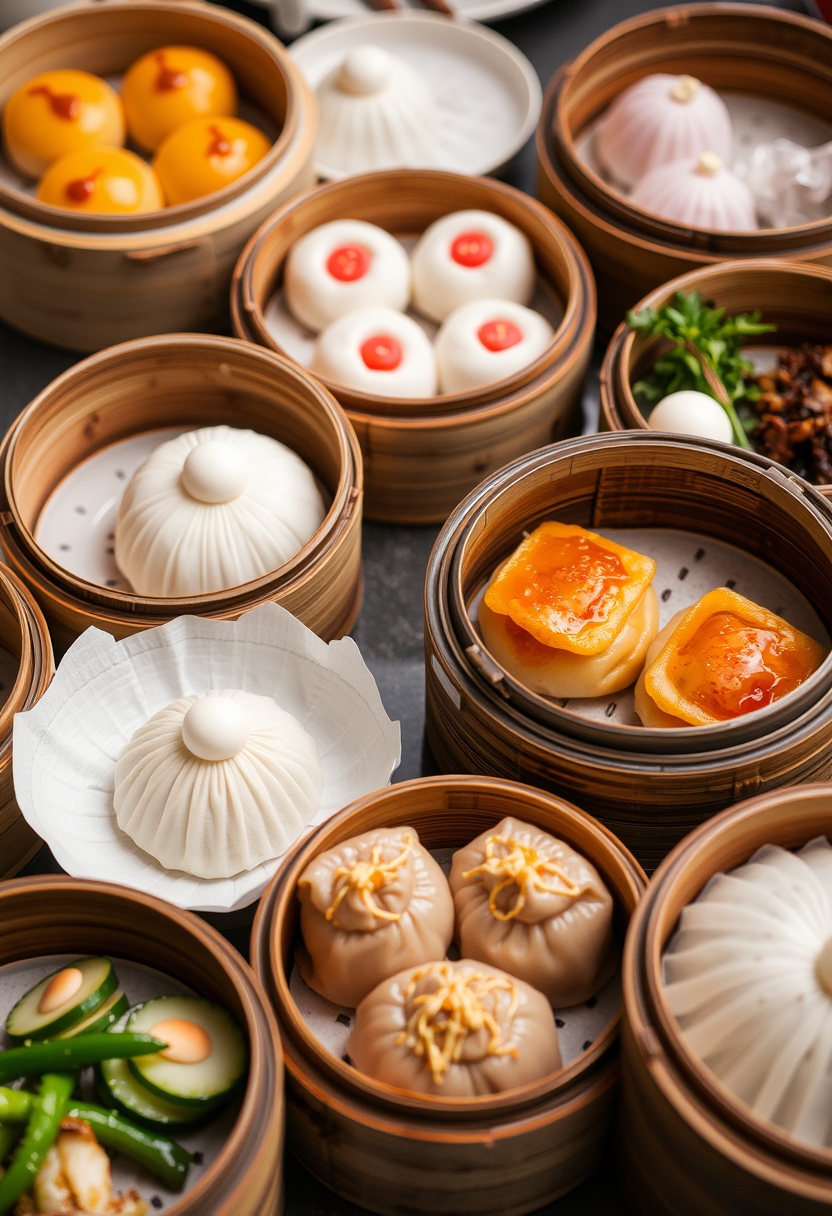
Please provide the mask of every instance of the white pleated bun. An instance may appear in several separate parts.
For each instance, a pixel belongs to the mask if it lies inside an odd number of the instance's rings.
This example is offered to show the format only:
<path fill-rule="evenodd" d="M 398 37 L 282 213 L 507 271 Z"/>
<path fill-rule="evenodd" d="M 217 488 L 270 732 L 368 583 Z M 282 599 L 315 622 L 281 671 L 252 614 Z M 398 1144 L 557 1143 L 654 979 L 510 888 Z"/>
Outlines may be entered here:
<path fill-rule="evenodd" d="M 219 426 L 188 432 L 160 445 L 133 475 L 119 506 L 115 530 L 115 556 L 118 567 L 138 594 L 164 598 L 198 596 L 238 586 L 270 573 L 292 558 L 315 533 L 325 516 L 325 506 L 310 469 L 292 450 L 275 440 L 251 431 Z"/>
<path fill-rule="evenodd" d="M 455 310 L 444 322 L 435 341 L 440 390 L 444 393 L 462 392 L 502 380 L 522 370 L 538 358 L 554 338 L 554 332 L 548 321 L 538 313 L 512 301 L 493 299 L 474 300 Z"/>
<path fill-rule="evenodd" d="M 182 697 L 160 711 L 137 730 L 119 756 L 115 770 L 114 807 L 119 827 L 143 850 L 167 869 L 206 879 L 232 878 L 282 854 L 317 813 L 324 778 L 315 741 L 291 714 L 279 708 L 272 699 L 235 689 Z"/>
<path fill-rule="evenodd" d="M 707 151 L 697 157 L 678 160 L 651 170 L 639 180 L 631 195 L 632 202 L 655 215 L 689 226 L 716 231 L 753 231 L 758 227 L 754 197 L 748 185 L 733 174 L 715 153 Z"/>
<path fill-rule="evenodd" d="M 412 254 L 414 306 L 427 317 L 440 322 L 462 305 L 476 299 L 497 298 L 529 305 L 534 291 L 536 275 L 532 247 L 526 236 L 515 226 L 494 213 L 477 210 L 466 210 L 449 214 L 434 222 L 421 237 Z M 475 246 L 481 251 L 470 257 L 470 249 Z M 459 257 L 476 264 L 462 264 Z"/>
<path fill-rule="evenodd" d="M 372 306 L 351 312 L 329 325 L 318 337 L 313 352 L 311 370 L 347 388 L 376 395 L 400 398 L 434 396 L 437 386 L 436 358 L 432 344 L 419 324 L 410 317 L 386 307 Z M 384 362 L 384 350 L 392 352 L 388 367 L 383 368 L 367 364 Z M 372 358 L 375 350 L 382 358 Z"/>
<path fill-rule="evenodd" d="M 336 319 L 353 310 L 371 305 L 383 305 L 403 312 L 409 303 L 411 272 L 408 256 L 400 242 L 380 227 L 360 220 L 338 220 L 317 227 L 300 238 L 291 248 L 287 258 L 284 279 L 286 305 L 297 320 L 314 332 L 318 332 Z"/>

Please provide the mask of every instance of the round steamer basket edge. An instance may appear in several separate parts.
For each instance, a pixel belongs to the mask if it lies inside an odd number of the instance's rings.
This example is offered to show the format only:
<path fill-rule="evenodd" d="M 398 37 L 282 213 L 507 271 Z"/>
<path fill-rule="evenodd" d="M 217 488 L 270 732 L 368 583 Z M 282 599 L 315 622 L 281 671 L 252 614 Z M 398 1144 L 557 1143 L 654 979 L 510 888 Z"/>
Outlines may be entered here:
<path fill-rule="evenodd" d="M 674 849 L 657 871 L 631 922 L 623 964 L 625 1020 L 622 1038 L 622 1094 L 617 1136 L 618 1173 L 629 1204 L 638 1216 L 731 1216 L 740 1211 L 749 1216 L 773 1216 L 784 1211 L 799 1216 L 818 1216 L 832 1207 L 832 1151 L 797 1141 L 775 1125 L 759 1118 L 733 1096 L 687 1047 L 662 992 L 661 959 L 683 907 L 692 902 L 713 875 L 741 865 L 766 843 L 794 850 L 820 835 L 832 835 L 832 784 L 811 784 L 776 790 L 733 806 L 699 827 Z"/>
<path fill-rule="evenodd" d="M 605 33 L 555 76 L 547 88 L 536 138 L 539 197 L 571 228 L 587 252 L 599 283 L 599 328 L 610 335 L 636 300 L 662 283 L 695 268 L 728 259 L 770 257 L 832 265 L 832 218 L 786 229 L 762 229 L 749 233 L 727 233 L 684 227 L 641 210 L 609 187 L 580 155 L 577 140 L 621 90 L 651 72 L 689 73 L 718 89 L 773 99 L 832 126 L 832 30 L 805 16 L 761 6 L 731 3 L 704 3 L 673 6 L 631 18 Z"/>
<path fill-rule="evenodd" d="M 421 1097 L 374 1082 L 322 1047 L 295 1004 L 289 980 L 298 928 L 297 881 L 310 859 L 355 834 L 382 826 L 412 825 L 428 849 L 456 849 L 510 813 L 567 841 L 595 865 L 615 898 L 615 933 L 620 942 L 646 880 L 637 862 L 606 829 L 569 803 L 515 782 L 465 776 L 422 778 L 386 788 L 354 803 L 293 848 L 262 900 L 253 927 L 251 954 L 254 966 L 276 1008 L 284 1048 L 287 1077 L 288 1144 L 308 1169 L 340 1196 L 386 1216 L 425 1216 L 429 1213 L 512 1214 L 530 1212 L 572 1189 L 596 1167 L 604 1149 L 617 1078 L 618 1015 L 614 1016 L 600 1035 L 558 1074 L 520 1090 L 470 1099 Z"/>
<path fill-rule="evenodd" d="M 402 524 L 442 523 L 459 500 L 485 476 L 518 455 L 579 429 L 581 392 L 591 352 L 596 308 L 594 281 L 586 257 L 570 233 L 546 208 L 504 183 L 434 170 L 389 170 L 320 185 L 286 204 L 254 234 L 235 268 L 231 304 L 236 335 L 274 350 L 285 352 L 268 321 L 267 307 L 281 285 L 284 259 L 294 241 L 319 224 L 347 217 L 372 222 L 403 238 L 415 238 L 436 219 L 457 209 L 472 208 L 493 211 L 521 229 L 533 244 L 540 283 L 564 311 L 551 345 L 537 361 L 510 379 L 471 392 L 425 398 L 392 400 L 359 393 L 324 381 L 343 406 L 361 443 L 365 470 L 365 514 L 369 519 Z"/>
<path fill-rule="evenodd" d="M 275 207 L 313 181 L 312 154 L 316 124 L 315 101 L 299 70 L 274 35 L 243 16 L 197 0 L 108 0 L 107 4 L 81 2 L 22 21 L 0 38 L 0 105 L 33 74 L 49 69 L 76 68 L 111 77 L 121 75 L 137 57 L 165 43 L 196 45 L 216 53 L 234 72 L 243 95 L 274 129 L 277 138 L 267 155 L 238 181 L 210 196 L 148 215 L 107 217 L 82 215 L 39 203 L 25 188 L 0 181 L 0 249 L 5 271 L 0 284 L 0 317 L 29 336 L 74 350 L 91 351 L 145 335 L 182 330 L 222 330 L 228 326 L 228 289 L 234 264 L 246 240 Z"/>
<path fill-rule="evenodd" d="M 170 1216 L 275 1216 L 281 1201 L 284 1128 L 283 1069 L 278 1030 L 267 998 L 251 969 L 221 935 L 195 915 L 181 910 L 156 897 L 121 886 L 51 875 L 11 880 L 0 885 L 0 965 L 56 954 L 103 954 L 155 968 L 226 1008 L 246 1032 L 250 1051 L 249 1074 L 238 1117 L 217 1158 L 182 1196 L 166 1208 Z"/>
<path fill-rule="evenodd" d="M 573 799 L 608 826 L 650 873 L 670 848 L 705 818 L 742 797 L 771 787 L 832 777 L 832 656 L 793 695 L 758 712 L 712 727 L 650 730 L 613 714 L 625 694 L 606 698 L 596 714 L 535 695 L 506 673 L 487 650 L 474 621 L 477 596 L 495 567 L 509 556 L 526 532 L 547 518 L 594 528 L 670 529 L 672 553 L 681 534 L 691 535 L 689 563 L 706 554 L 709 539 L 734 546 L 782 575 L 811 605 L 818 623 L 830 631 L 829 595 L 832 591 L 832 511 L 821 495 L 768 460 L 724 445 L 636 431 L 569 440 L 523 458 L 486 481 L 456 509 L 438 538 L 428 566 L 426 585 L 426 731 L 429 745 L 441 772 L 470 771 L 525 781 Z M 679 560 L 664 597 L 690 572 Z M 637 541 L 649 553 L 649 535 L 639 532 Z"/>
<path fill-rule="evenodd" d="M 280 603 L 326 641 L 348 634 L 357 616 L 362 595 L 361 556 L 362 462 L 356 439 L 340 407 L 312 377 L 275 354 L 232 339 L 196 334 L 176 334 L 136 340 L 91 356 L 58 377 L 19 415 L 0 446 L 0 537 L 10 565 L 30 589 L 43 610 L 59 654 L 90 624 L 121 638 L 185 613 L 232 619 L 263 601 Z M 167 429 L 171 432 L 221 424 L 254 430 L 285 443 L 308 463 L 328 499 L 328 511 L 318 531 L 290 562 L 259 579 L 226 591 L 182 599 L 153 598 L 87 581 L 45 552 L 36 538 L 38 522 L 48 501 L 69 475 L 109 449 L 143 433 Z"/>

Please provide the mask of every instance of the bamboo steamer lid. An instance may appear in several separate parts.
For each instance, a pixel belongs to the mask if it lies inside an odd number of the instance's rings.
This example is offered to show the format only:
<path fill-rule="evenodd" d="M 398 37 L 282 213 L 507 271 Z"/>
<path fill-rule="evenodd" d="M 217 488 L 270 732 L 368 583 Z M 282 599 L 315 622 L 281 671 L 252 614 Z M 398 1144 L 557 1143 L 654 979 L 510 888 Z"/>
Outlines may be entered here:
<path fill-rule="evenodd" d="M 297 879 L 312 858 L 335 844 L 374 827 L 411 825 L 428 849 L 456 849 L 510 813 L 565 840 L 595 865 L 615 899 L 615 934 L 623 934 L 646 881 L 635 860 L 608 831 L 570 803 L 514 782 L 464 776 L 424 778 L 391 786 L 357 801 L 294 847 L 262 899 L 252 933 L 252 962 L 274 1005 L 281 1030 L 287 1074 L 288 1145 L 313 1174 L 342 1197 L 382 1214 L 468 1213 L 481 1216 L 528 1213 L 573 1188 L 596 1167 L 603 1153 L 617 1074 L 618 1015 L 562 1072 L 524 1089 L 472 1099 L 424 1098 L 371 1081 L 321 1046 L 306 1023 L 290 991 L 289 979 L 298 931 Z"/>

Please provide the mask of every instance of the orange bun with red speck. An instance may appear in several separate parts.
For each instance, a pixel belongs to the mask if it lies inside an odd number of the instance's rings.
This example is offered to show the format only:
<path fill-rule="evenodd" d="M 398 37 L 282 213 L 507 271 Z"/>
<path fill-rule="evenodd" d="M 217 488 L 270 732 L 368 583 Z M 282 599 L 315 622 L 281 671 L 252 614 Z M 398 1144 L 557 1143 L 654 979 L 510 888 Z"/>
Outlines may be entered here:
<path fill-rule="evenodd" d="M 199 48 L 187 46 L 166 46 L 148 53 L 131 65 L 124 78 L 121 93 L 130 137 L 141 147 L 154 152 L 172 132 L 200 117 L 234 116 L 238 101 L 235 81 L 228 69 L 216 56 Z"/>
<path fill-rule="evenodd" d="M 37 178 L 58 158 L 68 153 L 105 146 L 114 147 L 122 145 L 125 139 L 125 119 L 121 100 L 114 90 L 103 80 L 87 72 L 74 70 L 55 70 L 34 77 L 15 91 L 7 103 L 3 113 L 3 137 L 7 155 L 14 166 L 24 175 Z"/>
<path fill-rule="evenodd" d="M 121 148 L 83 150 L 70 153 L 54 163 L 43 176 L 36 191 L 38 200 L 56 207 L 84 213 L 116 215 L 137 214 L 161 210 L 164 206 L 164 196 L 158 179 L 153 169 L 133 153 Z"/>
<path fill-rule="evenodd" d="M 169 206 L 192 201 L 222 189 L 242 176 L 265 156 L 272 144 L 255 126 L 238 119 L 227 118 L 200 118 L 174 131 L 161 145 L 154 160 L 154 166 Z"/>

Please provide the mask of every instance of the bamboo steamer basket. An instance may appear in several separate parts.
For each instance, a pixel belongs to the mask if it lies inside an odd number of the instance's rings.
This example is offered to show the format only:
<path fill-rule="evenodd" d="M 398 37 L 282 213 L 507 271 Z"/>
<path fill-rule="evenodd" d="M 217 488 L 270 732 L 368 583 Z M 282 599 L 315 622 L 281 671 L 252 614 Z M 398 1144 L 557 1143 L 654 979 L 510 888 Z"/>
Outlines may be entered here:
<path fill-rule="evenodd" d="M 94 625 L 122 638 L 185 613 L 231 620 L 262 602 L 278 602 L 327 641 L 350 632 L 361 602 L 361 455 L 349 424 L 335 401 L 311 376 L 274 354 L 230 338 L 182 334 L 140 339 L 91 356 L 61 375 L 27 406 L 9 430 L 0 451 L 3 480 L 0 492 L 0 540 L 12 570 L 28 585 L 43 610 L 60 653 L 86 628 Z M 49 497 L 73 470 L 114 443 L 162 428 L 186 429 L 221 424 L 251 429 L 285 443 L 308 463 L 331 502 L 321 527 L 293 558 L 275 571 L 239 587 L 190 598 L 153 598 L 89 582 L 66 569 L 46 553 L 35 538 L 38 520 Z"/>
<path fill-rule="evenodd" d="M 623 1077 L 618 1149 L 621 1182 L 632 1211 L 642 1216 L 772 1216 L 785 1212 L 799 1216 L 819 1216 L 832 1208 L 832 1151 L 794 1141 L 786 1132 L 758 1118 L 730 1094 L 687 1048 L 666 1002 L 661 979 L 661 958 L 682 908 L 693 900 L 713 875 L 745 863 L 760 846 L 771 843 L 793 850 L 820 835 L 832 835 L 832 786 L 819 784 L 778 790 L 743 802 L 715 817 L 683 840 L 660 867 L 631 923 L 624 958 L 625 1027 L 623 1037 Z"/>
<path fill-rule="evenodd" d="M 51 643 L 45 620 L 31 594 L 17 577 L 6 567 L 0 564 L 0 646 L 11 654 L 18 664 L 16 676 L 0 712 L 0 879 L 11 878 L 35 855 L 42 843 L 23 818 L 15 800 L 12 770 L 12 731 L 14 714 L 31 708 L 45 691 L 54 673 L 54 667 Z"/>
<path fill-rule="evenodd" d="M 825 499 L 805 483 L 764 458 L 724 445 L 642 431 L 574 439 L 528 455 L 485 481 L 452 514 L 438 538 L 428 565 L 425 603 L 427 739 L 440 771 L 468 771 L 523 780 L 577 801 L 617 835 L 650 873 L 673 845 L 700 822 L 740 798 L 759 790 L 832 776 L 832 657 L 791 697 L 756 713 L 715 726 L 660 730 L 587 717 L 530 692 L 494 661 L 469 616 L 469 606 L 494 570 L 514 550 L 525 532 L 548 518 L 600 529 L 622 527 L 675 529 L 732 545 L 772 566 L 806 597 L 829 632 L 832 583 L 832 513 Z M 612 696 L 606 714 L 617 707 Z"/>
<path fill-rule="evenodd" d="M 277 1026 L 266 996 L 251 969 L 219 933 L 200 918 L 152 896 L 120 886 L 50 875 L 14 880 L 0 885 L 0 964 L 59 954 L 106 954 L 160 970 L 192 988 L 198 994 L 225 1007 L 246 1032 L 250 1053 L 249 1074 L 238 1117 L 218 1157 L 178 1200 L 166 1208 L 170 1216 L 273 1216 L 282 1207 L 282 1157 L 284 1133 L 283 1067 Z"/>
<path fill-rule="evenodd" d="M 726 233 L 686 227 L 649 214 L 609 187 L 583 160 L 576 149 L 579 136 L 622 90 L 642 77 L 655 72 L 689 73 L 718 89 L 773 99 L 832 124 L 832 30 L 806 17 L 769 7 L 734 3 L 705 3 L 674 6 L 639 15 L 610 29 L 556 75 L 548 87 L 536 138 L 539 196 L 573 230 L 587 252 L 599 283 L 599 327 L 610 334 L 637 300 L 666 281 L 695 268 L 728 259 L 770 257 L 832 265 L 832 217 L 786 229 L 763 229 L 748 233 Z"/>
<path fill-rule="evenodd" d="M 252 934 L 252 963 L 276 1008 L 286 1063 L 288 1145 L 312 1173 L 343 1198 L 386 1216 L 426 1216 L 430 1213 L 512 1216 L 536 1209 L 576 1186 L 600 1162 L 617 1080 L 617 1014 L 593 1043 L 562 1072 L 524 1089 L 472 1099 L 425 1098 L 373 1082 L 320 1046 L 303 1020 L 289 990 L 289 975 L 298 929 L 297 881 L 305 866 L 319 853 L 358 833 L 382 826 L 411 825 L 428 849 L 458 848 L 511 813 L 569 842 L 597 867 L 615 899 L 615 932 L 623 934 L 646 881 L 635 860 L 608 831 L 571 804 L 517 783 L 484 778 L 454 776 L 421 779 L 388 787 L 352 804 L 292 849 L 260 903 Z"/>
<path fill-rule="evenodd" d="M 827 345 L 832 337 L 832 268 L 792 264 L 769 260 L 743 262 L 728 262 L 690 272 L 657 289 L 636 305 L 636 310 L 647 308 L 660 309 L 670 302 L 677 292 L 699 291 L 703 299 L 725 308 L 728 316 L 761 310 L 764 321 L 776 324 L 776 332 L 748 338 L 747 346 L 799 346 L 806 342 Z M 665 347 L 661 339 L 648 339 L 622 323 L 616 331 L 605 355 L 600 378 L 601 423 L 604 429 L 615 431 L 631 428 L 649 430 L 649 425 L 638 406 L 630 386 L 649 372 Z M 832 486 L 824 485 L 817 488 L 825 495 L 832 495 Z"/>
<path fill-rule="evenodd" d="M 105 76 L 120 75 L 143 53 L 164 44 L 196 45 L 216 53 L 235 74 L 243 98 L 258 107 L 280 133 L 268 154 L 238 181 L 208 197 L 147 215 L 110 217 L 74 214 L 42 203 L 7 182 L 0 182 L 0 256 L 5 270 L 0 283 L 0 318 L 36 339 L 76 350 L 91 351 L 140 336 L 182 330 L 222 330 L 228 327 L 228 289 L 234 264 L 248 237 L 275 207 L 313 181 L 312 154 L 316 123 L 314 99 L 297 68 L 278 41 L 258 24 L 220 7 L 193 0 L 108 0 L 108 4 L 82 3 L 45 13 L 15 26 L 0 39 L 0 109 L 19 86 L 40 71 L 73 67 Z"/>
<path fill-rule="evenodd" d="M 236 268 L 232 290 L 232 313 L 237 336 L 282 351 L 264 316 L 267 303 L 281 283 L 284 260 L 293 243 L 312 228 L 335 219 L 352 218 L 374 223 L 401 237 L 417 237 L 436 219 L 458 209 L 479 209 L 494 212 L 520 228 L 532 243 L 541 279 L 561 300 L 565 312 L 551 345 L 537 361 L 510 379 L 470 392 L 415 399 L 390 399 L 357 392 L 323 380 L 345 409 L 363 450 L 366 484 L 365 515 L 371 519 L 404 524 L 442 523 L 457 502 L 487 474 L 516 456 L 579 429 L 581 391 L 591 351 L 595 319 L 595 286 L 587 260 L 569 232 L 540 205 L 515 189 L 494 180 L 428 170 L 395 170 L 352 177 L 315 188 L 282 207 L 251 239 Z"/>

